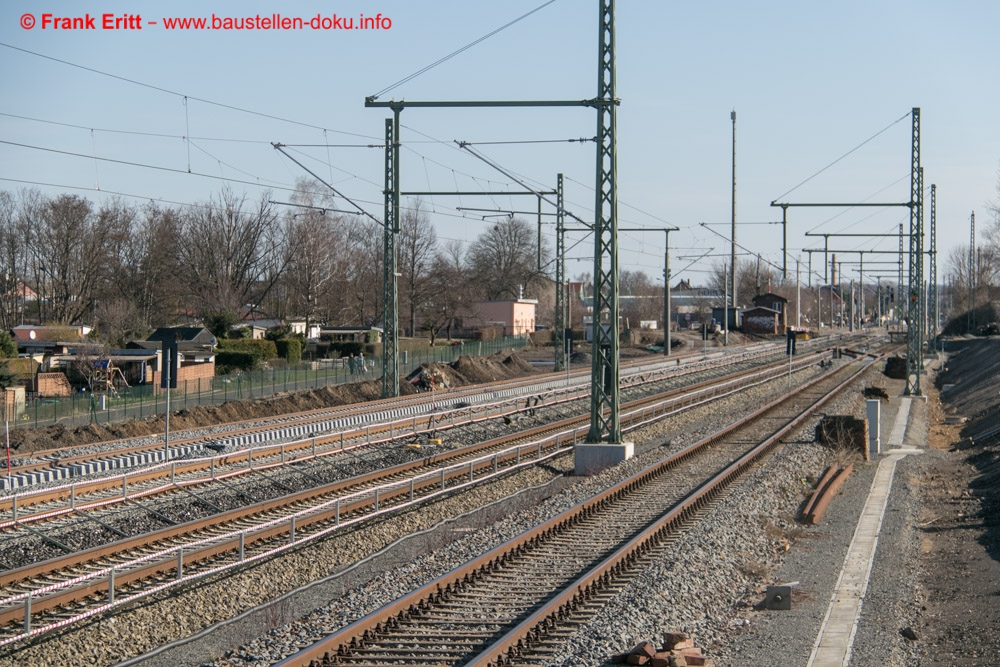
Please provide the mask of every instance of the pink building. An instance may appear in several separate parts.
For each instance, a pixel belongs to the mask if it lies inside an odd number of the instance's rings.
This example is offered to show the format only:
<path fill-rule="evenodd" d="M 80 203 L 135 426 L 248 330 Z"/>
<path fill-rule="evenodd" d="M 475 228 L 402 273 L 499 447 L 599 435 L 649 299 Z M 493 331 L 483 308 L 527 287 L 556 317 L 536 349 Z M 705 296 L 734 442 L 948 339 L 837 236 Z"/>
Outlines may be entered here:
<path fill-rule="evenodd" d="M 535 314 L 537 299 L 529 299 L 521 298 L 514 300 L 488 301 L 476 302 L 475 306 L 478 318 L 482 326 L 503 326 L 505 335 L 517 335 L 535 332 Z"/>

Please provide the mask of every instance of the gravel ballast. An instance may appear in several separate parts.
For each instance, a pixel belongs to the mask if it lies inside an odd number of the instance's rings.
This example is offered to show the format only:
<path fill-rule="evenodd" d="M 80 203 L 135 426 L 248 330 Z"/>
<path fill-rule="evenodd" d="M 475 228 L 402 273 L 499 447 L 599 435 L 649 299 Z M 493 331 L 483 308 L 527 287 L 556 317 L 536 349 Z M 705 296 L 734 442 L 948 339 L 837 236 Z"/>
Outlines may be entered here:
<path fill-rule="evenodd" d="M 339 627 L 555 514 L 703 436 L 724 422 L 784 390 L 784 380 L 753 388 L 712 406 L 677 416 L 637 437 L 637 457 L 588 480 L 558 477 L 572 467 L 571 457 L 508 480 L 470 501 L 468 494 L 432 504 L 433 511 L 412 512 L 332 541 L 329 553 L 306 550 L 299 561 L 285 560 L 249 570 L 238 578 L 211 582 L 145 607 L 97 622 L 61 637 L 54 635 L 11 656 L 21 665 L 38 659 L 50 664 L 78 664 L 83 655 L 90 664 L 109 664 L 191 634 L 313 580 L 327 576 L 344 564 L 373 553 L 399 535 L 401 521 L 407 531 L 426 529 L 459 511 L 445 505 L 481 506 L 522 485 L 546 485 L 509 504 L 443 526 L 328 584 L 265 606 L 242 621 L 228 625 L 202 640 L 149 658 L 141 664 L 266 664 L 286 654 L 302 622 Z M 686 630 L 722 664 L 736 664 L 748 659 L 768 660 L 786 654 L 792 642 L 809 653 L 874 470 L 874 463 L 858 467 L 818 528 L 803 527 L 795 519 L 815 481 L 837 454 L 812 442 L 813 422 L 742 483 L 720 505 L 711 521 L 697 526 L 678 542 L 670 559 L 655 564 L 613 600 L 598 618 L 571 638 L 551 664 L 597 664 L 643 640 L 657 640 L 665 629 Z M 799 579 L 792 612 L 754 612 L 766 584 Z M 861 415 L 859 392 L 850 392 L 827 409 L 828 413 Z M 869 641 L 873 656 L 894 652 L 874 631 L 866 640 L 864 622 L 858 634 L 858 654 Z M 885 575 L 902 587 L 906 582 L 897 568 L 885 566 Z M 62 646 L 80 649 L 70 662 L 59 661 Z M 885 605 L 898 607 L 902 619 L 907 606 L 890 594 Z M 897 483 L 909 463 L 904 460 L 897 470 Z M 798 655 L 783 664 L 806 664 Z M 898 491 L 895 484 L 890 506 L 896 506 Z M 287 623 L 313 609 L 308 619 Z M 884 406 L 882 419 L 891 423 Z M 109 633 L 129 641 L 114 641 Z M 903 526 L 906 511 L 898 513 Z M 427 554 L 410 560 L 411 553 Z"/>

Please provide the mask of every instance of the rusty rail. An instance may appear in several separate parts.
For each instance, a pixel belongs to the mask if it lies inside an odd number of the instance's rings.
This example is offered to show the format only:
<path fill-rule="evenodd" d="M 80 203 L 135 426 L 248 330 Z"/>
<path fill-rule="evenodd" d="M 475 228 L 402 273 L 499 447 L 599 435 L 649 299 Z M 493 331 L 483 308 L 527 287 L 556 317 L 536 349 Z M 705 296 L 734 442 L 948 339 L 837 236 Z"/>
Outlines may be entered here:
<path fill-rule="evenodd" d="M 113 590 L 115 585 L 161 575 L 174 569 L 179 579 L 184 569 L 220 554 L 236 551 L 238 538 L 240 545 L 240 552 L 248 544 L 269 540 L 274 540 L 284 535 L 290 536 L 284 543 L 294 542 L 296 519 L 294 518 L 289 522 L 274 521 L 265 528 L 243 531 L 239 538 L 235 537 L 227 542 L 192 548 L 185 552 L 183 548 L 177 551 L 177 557 L 143 558 L 147 562 L 133 575 L 124 573 L 116 574 L 112 568 L 105 580 L 100 577 L 87 577 L 87 581 L 81 581 L 79 587 L 57 586 L 59 592 L 36 602 L 35 611 L 45 608 L 51 608 L 82 597 L 99 594 L 103 591 L 107 592 L 109 599 L 113 600 L 114 596 Z M 329 510 L 307 519 L 303 517 L 298 525 L 300 532 L 311 525 L 330 521 L 335 513 L 353 511 L 363 506 L 371 504 L 372 500 L 361 500 L 354 505 L 339 507 L 335 510 Z M 625 422 L 637 423 L 646 421 L 650 418 L 644 407 L 622 415 L 628 418 Z M 0 616 L 0 622 L 17 621 L 17 609 L 9 609 Z M 36 566 L 30 567 L 9 573 L 24 578 L 36 572 L 27 572 Z M 582 416 L 561 422 L 560 427 L 585 421 L 588 417 Z M 453 473 L 448 473 L 447 478 L 465 476 L 468 464 L 463 463 L 462 469 Z M 289 503 L 289 498 L 261 504 L 273 507 Z M 32 597 L 30 593 L 16 597 L 26 599 L 23 613 L 29 611 L 29 603 Z M 213 522 L 218 524 L 219 516 L 212 519 L 204 520 L 198 528 L 203 528 Z M 472 471 L 481 470 L 490 464 L 482 462 L 474 465 Z M 383 501 L 399 495 L 399 491 L 381 496 Z M 318 493 L 315 490 L 304 492 L 299 496 L 314 496 Z M 647 404 L 653 401 L 648 398 L 633 403 L 640 404 Z M 548 425 L 533 430 L 552 430 L 554 426 Z M 492 466 L 496 470 L 498 457 L 494 456 Z M 374 502 L 377 510 L 379 498 L 376 492 Z M 417 464 L 402 464 L 399 468 L 411 467 Z M 525 438 L 523 432 L 512 437 Z M 443 458 L 450 455 L 440 455 L 432 458 Z M 94 551 L 106 551 L 103 546 Z M 190 525 L 186 525 L 180 528 L 192 529 Z M 2 642 L 4 645 L 13 639 L 9 639 Z M 74 558 L 73 561 L 80 562 L 80 558 Z M 754 375 L 760 375 L 759 371 L 754 371 Z M 541 446 L 539 446 L 539 458 L 541 455 Z M 722 384 L 732 384 L 732 380 Z M 339 484 L 349 484 L 350 480 Z M 719 383 L 717 379 L 709 382 Z M 669 402 L 660 400 L 660 404 Z M 165 529 L 165 534 L 172 529 Z M 218 571 L 214 567 L 211 572 Z M 802 363 L 812 363 L 806 360 Z M 662 415 L 666 410 L 660 410 Z M 558 447 L 558 438 L 555 445 Z M 253 511 L 262 511 L 258 508 Z M 48 571 L 53 571 L 49 566 Z M 376 476 L 380 473 L 372 473 Z M 359 480 L 353 480 L 354 484 Z M 151 536 L 145 536 L 146 540 Z M 26 632 L 28 626 L 26 621 Z M 48 565 L 52 565 L 51 560 Z"/>
<path fill-rule="evenodd" d="M 662 473 L 720 440 L 733 431 L 767 414 L 787 399 L 779 399 L 730 425 L 721 431 L 682 450 L 574 508 L 569 510 L 421 588 L 330 635 L 322 641 L 278 663 L 282 667 L 304 667 L 308 665 L 335 664 L 337 655 L 348 655 L 360 646 L 373 641 L 406 614 L 416 613 L 459 589 L 463 583 L 472 581 L 526 550 L 539 541 L 584 518 L 611 498 L 641 486 L 645 480 Z M 468 664 L 481 666 L 506 665 L 563 618 L 629 568 L 659 540 L 689 518 L 728 484 L 779 443 L 781 438 L 799 425 L 830 398 L 854 381 L 867 365 L 812 404 L 802 413 L 695 491 L 681 504 L 668 512 L 659 520 L 623 545 L 611 556 L 565 588 Z M 827 378 L 822 376 L 806 386 L 813 386 Z"/>

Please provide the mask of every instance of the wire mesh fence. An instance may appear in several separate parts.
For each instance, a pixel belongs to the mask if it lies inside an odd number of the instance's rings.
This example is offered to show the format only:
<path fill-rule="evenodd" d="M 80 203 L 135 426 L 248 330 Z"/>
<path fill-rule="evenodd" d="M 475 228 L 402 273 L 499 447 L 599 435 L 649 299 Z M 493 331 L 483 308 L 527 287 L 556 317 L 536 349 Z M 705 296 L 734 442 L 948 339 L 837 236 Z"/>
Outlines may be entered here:
<path fill-rule="evenodd" d="M 364 358 L 364 364 L 355 363 L 352 371 L 347 358 L 326 359 L 178 382 L 178 389 L 169 390 L 171 412 L 199 406 L 220 405 L 229 401 L 261 398 L 285 392 L 297 392 L 326 386 L 381 379 L 382 357 L 374 355 Z M 94 423 L 104 424 L 143 419 L 166 411 L 166 391 L 150 384 L 117 388 L 114 392 L 98 394 L 83 392 L 60 398 L 28 398 L 24 410 L 17 420 L 10 423 L 11 428 L 29 428 L 58 424 L 73 427 Z M 488 356 L 504 350 L 519 350 L 530 343 L 529 336 L 509 336 L 492 340 L 472 341 L 399 352 L 400 377 L 405 378 L 416 368 L 427 363 L 453 362 L 460 356 Z"/>

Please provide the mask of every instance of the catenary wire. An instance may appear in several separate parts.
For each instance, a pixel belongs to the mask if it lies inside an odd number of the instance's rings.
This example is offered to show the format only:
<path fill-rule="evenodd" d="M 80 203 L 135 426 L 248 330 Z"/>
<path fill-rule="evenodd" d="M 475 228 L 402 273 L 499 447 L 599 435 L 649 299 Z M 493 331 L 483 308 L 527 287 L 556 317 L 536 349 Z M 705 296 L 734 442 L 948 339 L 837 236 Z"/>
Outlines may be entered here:
<path fill-rule="evenodd" d="M 12 45 L 1 41 L 0 46 L 72 67 L 160 92 L 218 107 L 305 127 L 321 130 L 329 129 L 316 125 L 248 109 L 241 107 L 181 93 L 165 88 L 79 64 Z M 330 129 L 329 131 L 348 136 L 353 136 L 368 139 L 378 140 L 377 137 L 339 130 Z"/>
<path fill-rule="evenodd" d="M 912 112 L 908 112 L 856 146 L 810 176 L 784 193 L 775 198 L 774 201 L 778 201 L 807 183 L 838 163 L 902 121 L 910 116 Z"/>
<path fill-rule="evenodd" d="M 382 95 L 389 92 L 457 56 L 541 10 L 549 5 L 553 4 L 556 0 L 549 0 L 541 5 L 465 45 L 445 56 L 390 85 L 374 94 L 368 99 L 375 100 Z"/>

